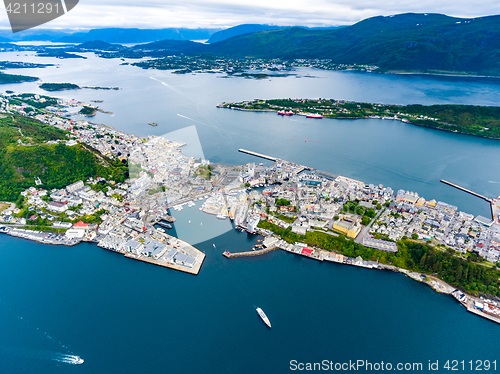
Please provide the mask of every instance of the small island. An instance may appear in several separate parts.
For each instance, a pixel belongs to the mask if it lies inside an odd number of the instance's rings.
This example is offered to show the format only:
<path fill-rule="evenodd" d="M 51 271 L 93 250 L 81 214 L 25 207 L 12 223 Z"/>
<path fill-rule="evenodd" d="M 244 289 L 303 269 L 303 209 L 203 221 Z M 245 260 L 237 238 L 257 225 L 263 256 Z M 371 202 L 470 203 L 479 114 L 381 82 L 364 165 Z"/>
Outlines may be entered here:
<path fill-rule="evenodd" d="M 111 87 L 89 86 L 84 86 L 80 87 L 79 85 L 70 83 L 44 83 L 40 85 L 40 88 L 47 91 L 61 91 L 66 90 L 81 89 L 104 90 L 119 90 L 119 87 Z"/>
<path fill-rule="evenodd" d="M 78 85 L 70 83 L 44 83 L 39 86 L 42 90 L 49 91 L 59 91 L 77 89 L 81 89 Z"/>
<path fill-rule="evenodd" d="M 82 106 L 84 107 L 79 111 L 79 115 L 80 114 L 87 116 L 93 116 L 96 114 L 96 110 L 98 110 L 94 107 L 86 106 Z"/>
<path fill-rule="evenodd" d="M 223 103 L 218 105 L 219 108 L 227 108 L 248 111 L 271 111 L 285 116 L 300 115 L 313 118 L 358 119 L 373 118 L 397 120 L 410 124 L 447 131 L 495 139 L 500 139 L 500 108 L 491 106 L 457 105 L 450 104 L 442 105 L 390 105 L 319 98 L 321 99 L 279 99 L 246 101 L 234 103 Z"/>

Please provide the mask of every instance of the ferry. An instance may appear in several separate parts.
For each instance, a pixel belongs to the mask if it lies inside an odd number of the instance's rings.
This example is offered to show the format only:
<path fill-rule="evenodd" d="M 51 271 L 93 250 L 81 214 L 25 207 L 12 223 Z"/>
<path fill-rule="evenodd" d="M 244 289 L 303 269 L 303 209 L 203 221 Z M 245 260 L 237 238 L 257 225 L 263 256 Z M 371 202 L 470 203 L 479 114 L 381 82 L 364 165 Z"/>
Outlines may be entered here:
<path fill-rule="evenodd" d="M 292 111 L 288 111 L 280 110 L 282 111 L 278 111 L 278 115 L 289 116 L 291 116 L 295 113 Z"/>
<path fill-rule="evenodd" d="M 159 225 L 163 227 L 168 229 L 172 229 L 172 226 L 170 224 L 161 222 L 158 222 L 158 226 Z"/>
<path fill-rule="evenodd" d="M 271 328 L 271 324 L 268 318 L 262 309 L 258 307 L 256 310 L 260 317 L 269 328 Z"/>
<path fill-rule="evenodd" d="M 315 118 L 320 119 L 324 117 L 321 114 L 317 113 L 310 113 L 306 115 L 306 118 Z"/>

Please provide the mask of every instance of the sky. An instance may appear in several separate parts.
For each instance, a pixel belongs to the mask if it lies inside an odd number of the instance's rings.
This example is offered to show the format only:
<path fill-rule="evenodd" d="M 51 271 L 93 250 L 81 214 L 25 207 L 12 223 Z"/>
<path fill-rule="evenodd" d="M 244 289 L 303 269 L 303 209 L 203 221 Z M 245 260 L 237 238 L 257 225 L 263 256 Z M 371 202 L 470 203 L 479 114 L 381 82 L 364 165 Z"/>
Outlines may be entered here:
<path fill-rule="evenodd" d="M 79 4 L 68 13 L 42 26 L 44 28 L 91 28 L 114 27 L 159 28 L 177 27 L 196 28 L 224 28 L 246 23 L 254 23 L 279 25 L 326 26 L 348 25 L 373 16 L 388 15 L 410 12 L 423 13 L 441 13 L 453 16 L 467 18 L 500 14 L 500 0 L 339 0 L 183 0 L 179 1 L 167 0 L 80 0 Z M 10 28 L 6 11 L 2 1 L 0 11 L 0 28 Z"/>

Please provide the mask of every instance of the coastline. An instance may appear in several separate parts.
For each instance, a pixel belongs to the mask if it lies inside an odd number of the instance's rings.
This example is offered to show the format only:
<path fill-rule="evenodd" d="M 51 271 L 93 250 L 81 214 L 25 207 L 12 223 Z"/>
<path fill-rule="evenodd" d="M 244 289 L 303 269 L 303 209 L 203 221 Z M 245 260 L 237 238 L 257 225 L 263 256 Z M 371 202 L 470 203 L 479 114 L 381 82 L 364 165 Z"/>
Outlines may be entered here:
<path fill-rule="evenodd" d="M 331 252 L 319 249 L 313 249 L 308 253 L 298 252 L 291 249 L 285 241 L 281 240 L 277 245 L 263 250 L 252 252 L 243 252 L 229 253 L 225 252 L 221 255 L 229 259 L 236 258 L 241 258 L 266 254 L 276 249 L 281 249 L 282 251 L 319 261 L 326 261 L 343 265 L 349 265 L 367 269 L 372 269 L 390 271 L 403 274 L 413 280 L 428 286 L 438 293 L 452 295 L 460 304 L 466 308 L 468 312 L 472 313 L 496 323 L 500 324 L 500 315 L 497 317 L 491 314 L 487 314 L 474 306 L 478 303 L 483 303 L 484 300 L 469 294 L 432 275 L 421 273 L 411 271 L 391 265 L 379 264 L 365 265 L 359 260 L 343 256 L 339 258 L 335 252 Z M 458 294 L 464 295 L 466 297 L 458 297 Z"/>
<path fill-rule="evenodd" d="M 450 130 L 438 127 L 427 126 L 415 123 L 411 121 L 406 121 L 401 118 L 390 118 L 392 117 L 383 118 L 370 116 L 366 117 L 335 117 L 323 116 L 322 118 L 328 119 L 343 120 L 358 120 L 373 119 L 396 120 L 405 123 L 424 128 L 443 131 L 451 133 L 459 134 L 478 137 L 479 138 L 496 140 L 500 140 L 500 138 L 479 135 L 477 134 L 473 134 L 457 130 Z M 271 112 L 278 113 L 280 109 L 255 109 L 237 108 L 229 106 L 224 106 L 220 105 L 215 106 L 218 108 L 234 110 L 252 112 Z M 306 115 L 297 113 L 293 115 L 305 116 Z"/>

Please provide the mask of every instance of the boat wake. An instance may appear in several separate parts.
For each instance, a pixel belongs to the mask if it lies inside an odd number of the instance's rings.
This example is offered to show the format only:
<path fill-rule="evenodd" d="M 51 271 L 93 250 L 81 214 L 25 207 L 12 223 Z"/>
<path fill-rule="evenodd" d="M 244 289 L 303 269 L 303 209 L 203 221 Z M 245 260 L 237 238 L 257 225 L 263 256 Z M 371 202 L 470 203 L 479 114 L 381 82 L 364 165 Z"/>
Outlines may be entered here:
<path fill-rule="evenodd" d="M 500 184 L 500 182 L 493 181 L 489 181 L 489 183 L 498 184 Z"/>
<path fill-rule="evenodd" d="M 52 360 L 73 365 L 80 365 L 84 363 L 84 361 L 81 357 L 76 355 L 60 354 L 56 354 L 56 356 L 52 358 Z"/>

